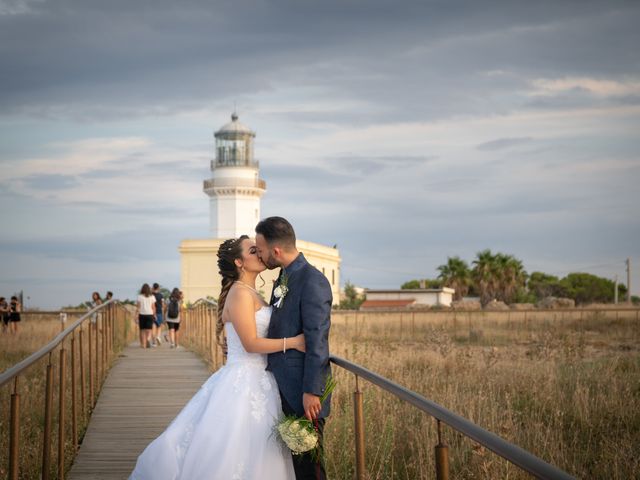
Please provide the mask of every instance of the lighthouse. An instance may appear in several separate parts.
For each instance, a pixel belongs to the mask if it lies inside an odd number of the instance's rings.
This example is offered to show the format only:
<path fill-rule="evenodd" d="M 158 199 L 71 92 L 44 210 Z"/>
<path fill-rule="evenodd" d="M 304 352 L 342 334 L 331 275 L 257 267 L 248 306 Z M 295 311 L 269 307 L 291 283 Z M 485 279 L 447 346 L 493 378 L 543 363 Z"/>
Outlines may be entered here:
<path fill-rule="evenodd" d="M 260 206 L 261 198 L 266 189 L 266 182 L 259 178 L 259 164 L 254 158 L 253 140 L 256 134 L 248 127 L 239 121 L 238 116 L 234 111 L 231 117 L 231 121 L 214 133 L 215 141 L 215 159 L 211 161 L 211 178 L 204 181 L 204 191 L 210 198 L 210 233 L 212 238 L 233 238 L 252 232 L 260 219 Z"/>
<path fill-rule="evenodd" d="M 227 239 L 247 235 L 252 238 L 255 234 L 255 227 L 261 218 L 261 198 L 266 190 L 266 182 L 260 178 L 259 164 L 254 158 L 254 146 L 255 132 L 239 121 L 238 116 L 234 111 L 230 121 L 214 133 L 215 143 L 215 157 L 210 164 L 211 176 L 204 181 L 203 190 L 209 198 L 209 238 L 185 239 L 180 242 L 179 248 L 181 268 L 181 288 L 186 302 L 194 303 L 200 299 L 217 299 L 221 290 L 221 278 L 218 272 L 217 255 L 220 245 Z M 331 286 L 334 304 L 339 302 L 340 268 L 341 259 L 337 248 L 319 244 L 298 238 L 295 245 L 308 261 L 326 276 Z M 272 288 L 280 269 L 262 271 L 257 287 L 265 299 L 270 299 Z M 271 215 L 283 214 L 279 211 L 266 212 Z M 203 231 L 206 224 L 203 217 Z"/>

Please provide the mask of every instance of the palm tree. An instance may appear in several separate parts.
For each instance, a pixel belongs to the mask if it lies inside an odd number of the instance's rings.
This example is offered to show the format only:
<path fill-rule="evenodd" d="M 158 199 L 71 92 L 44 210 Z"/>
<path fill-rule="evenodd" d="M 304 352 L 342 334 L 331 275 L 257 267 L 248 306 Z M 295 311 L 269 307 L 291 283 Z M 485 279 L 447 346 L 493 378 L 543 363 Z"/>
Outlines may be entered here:
<path fill-rule="evenodd" d="M 522 261 L 511 255 L 506 255 L 504 262 L 504 273 L 502 289 L 503 298 L 506 303 L 511 303 L 518 292 L 525 287 L 528 275 L 523 266 Z"/>
<path fill-rule="evenodd" d="M 494 298 L 497 290 L 496 267 L 496 257 L 492 254 L 490 249 L 486 249 L 476 254 L 476 259 L 472 262 L 474 266 L 471 272 L 472 279 L 478 291 L 482 305 L 485 305 Z"/>
<path fill-rule="evenodd" d="M 447 263 L 438 267 L 439 273 L 438 277 L 442 282 L 443 286 L 447 286 L 455 290 L 454 296 L 454 300 L 460 300 L 468 293 L 471 282 L 471 273 L 468 264 L 457 256 L 453 257 L 448 257 Z"/>

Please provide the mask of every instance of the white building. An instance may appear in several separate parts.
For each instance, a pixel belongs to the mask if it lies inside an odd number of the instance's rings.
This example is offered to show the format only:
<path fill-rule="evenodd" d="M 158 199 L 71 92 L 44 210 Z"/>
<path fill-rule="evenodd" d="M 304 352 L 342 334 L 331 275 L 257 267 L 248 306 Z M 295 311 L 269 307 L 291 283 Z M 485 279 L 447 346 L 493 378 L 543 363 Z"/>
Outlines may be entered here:
<path fill-rule="evenodd" d="M 216 299 L 219 295 L 221 282 L 217 266 L 217 252 L 220 245 L 224 240 L 245 234 L 254 237 L 256 225 L 261 218 L 261 197 L 266 191 L 266 182 L 260 178 L 259 163 L 254 160 L 254 150 L 253 141 L 256 135 L 251 129 L 238 121 L 238 116 L 234 112 L 231 121 L 215 132 L 215 159 L 211 161 L 211 178 L 204 181 L 204 191 L 210 198 L 210 238 L 182 240 L 179 249 L 181 257 L 181 288 L 187 302 L 194 302 L 199 299 L 209 297 Z M 326 276 L 332 288 L 334 303 L 339 303 L 340 266 L 341 260 L 338 249 L 298 239 L 297 247 L 305 256 L 307 260 Z M 277 277 L 279 269 L 265 271 L 257 281 L 257 289 L 261 290 L 265 299 L 269 300 L 273 283 Z"/>
<path fill-rule="evenodd" d="M 455 290 L 447 287 L 436 289 L 404 289 L 382 290 L 366 290 L 366 299 L 361 306 L 361 310 L 391 309 L 404 308 L 414 308 L 438 306 L 451 306 Z"/>

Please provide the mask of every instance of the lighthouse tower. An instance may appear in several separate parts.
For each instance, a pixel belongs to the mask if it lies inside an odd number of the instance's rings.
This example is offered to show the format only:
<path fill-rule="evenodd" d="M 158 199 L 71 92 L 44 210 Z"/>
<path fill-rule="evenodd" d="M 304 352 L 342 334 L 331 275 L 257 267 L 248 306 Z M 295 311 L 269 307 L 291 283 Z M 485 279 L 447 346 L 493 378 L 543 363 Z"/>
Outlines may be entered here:
<path fill-rule="evenodd" d="M 217 239 L 234 238 L 244 234 L 252 235 L 256 224 L 260 219 L 260 200 L 266 189 L 266 182 L 259 178 L 259 164 L 254 159 L 253 140 L 256 134 L 238 120 L 238 115 L 234 112 L 231 117 L 231 121 L 215 132 L 215 160 L 211 161 L 212 178 L 204 181 L 204 191 L 210 198 L 210 232 L 212 237 Z"/>

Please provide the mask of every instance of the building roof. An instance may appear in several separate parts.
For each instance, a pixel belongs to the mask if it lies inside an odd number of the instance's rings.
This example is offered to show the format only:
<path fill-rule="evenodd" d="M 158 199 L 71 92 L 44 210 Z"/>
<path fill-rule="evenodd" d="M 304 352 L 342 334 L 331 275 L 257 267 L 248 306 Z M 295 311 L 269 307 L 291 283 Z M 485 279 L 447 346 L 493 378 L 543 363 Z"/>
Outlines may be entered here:
<path fill-rule="evenodd" d="M 453 293 L 456 291 L 448 287 L 441 287 L 443 288 L 419 289 L 366 289 L 366 293 L 399 293 L 404 294 L 427 293 L 438 293 L 442 292 L 449 293 Z"/>
<path fill-rule="evenodd" d="M 232 121 L 226 124 L 219 129 L 215 134 L 216 137 L 221 134 L 245 134 L 256 135 L 249 127 L 238 121 L 238 115 L 234 112 L 231 117 Z"/>
<path fill-rule="evenodd" d="M 366 300 L 362 303 L 361 308 L 378 308 L 401 307 L 405 307 L 415 303 L 415 298 L 400 299 L 390 300 Z"/>

